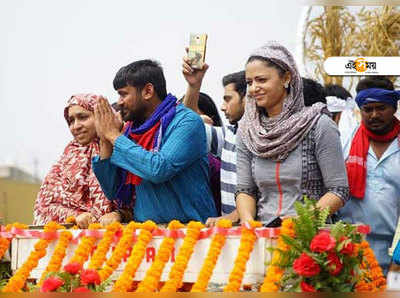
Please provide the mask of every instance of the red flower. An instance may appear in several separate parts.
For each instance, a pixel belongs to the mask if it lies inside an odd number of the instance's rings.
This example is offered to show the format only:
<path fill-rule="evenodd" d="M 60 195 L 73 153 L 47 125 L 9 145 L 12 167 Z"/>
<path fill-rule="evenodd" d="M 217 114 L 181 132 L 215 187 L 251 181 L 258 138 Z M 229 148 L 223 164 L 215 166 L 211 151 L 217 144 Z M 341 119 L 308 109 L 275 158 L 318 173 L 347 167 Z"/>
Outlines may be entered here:
<path fill-rule="evenodd" d="M 75 288 L 72 292 L 91 292 L 88 288 L 84 287 L 77 287 L 79 288 Z"/>
<path fill-rule="evenodd" d="M 64 285 L 64 281 L 61 279 L 57 277 L 48 277 L 43 283 L 40 289 L 40 292 L 52 292 L 56 290 L 63 285 Z"/>
<path fill-rule="evenodd" d="M 352 255 L 354 251 L 355 245 L 351 241 L 344 245 L 340 252 L 342 254 L 348 255 Z M 349 239 L 350 238 L 344 237 L 343 237 L 339 240 L 341 241 L 345 241 Z"/>
<path fill-rule="evenodd" d="M 319 252 L 319 253 L 328 251 L 333 250 L 336 244 L 336 241 L 334 237 L 329 234 L 331 233 L 324 231 L 322 231 L 313 238 L 311 242 L 310 247 L 311 251 L 315 252 Z"/>
<path fill-rule="evenodd" d="M 94 284 L 99 285 L 101 282 L 100 277 L 97 271 L 93 269 L 85 269 L 87 270 L 82 270 L 81 275 L 81 283 L 84 285 Z"/>
<path fill-rule="evenodd" d="M 309 277 L 315 276 L 316 275 L 320 273 L 320 268 L 318 264 L 314 261 L 314 259 L 309 256 L 305 253 L 302 253 L 299 258 L 296 259 L 293 264 L 293 268 L 296 273 L 302 276 Z"/>
<path fill-rule="evenodd" d="M 303 281 L 300 284 L 301 290 L 304 292 L 317 292 L 315 288 L 311 285 Z"/>
<path fill-rule="evenodd" d="M 334 253 L 329 253 L 327 257 L 328 261 L 328 269 L 331 275 L 335 276 L 339 274 L 343 268 L 343 265 L 340 260 L 338 256 Z"/>
<path fill-rule="evenodd" d="M 368 225 L 361 225 L 357 227 L 357 232 L 361 233 L 362 234 L 369 234 L 370 232 L 370 226 Z"/>
<path fill-rule="evenodd" d="M 73 263 L 68 263 L 68 264 L 64 266 L 64 270 L 69 273 L 73 275 L 74 275 L 80 272 L 82 268 L 82 265 L 80 263 L 76 262 L 71 262 Z"/>

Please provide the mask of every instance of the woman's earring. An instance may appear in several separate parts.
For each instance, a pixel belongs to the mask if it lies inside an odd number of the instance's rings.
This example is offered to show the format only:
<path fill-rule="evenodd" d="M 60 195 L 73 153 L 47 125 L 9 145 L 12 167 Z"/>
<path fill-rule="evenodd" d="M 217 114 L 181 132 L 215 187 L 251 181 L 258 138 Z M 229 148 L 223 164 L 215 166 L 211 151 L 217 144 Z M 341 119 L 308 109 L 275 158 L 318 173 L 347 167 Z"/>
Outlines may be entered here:
<path fill-rule="evenodd" d="M 287 89 L 288 89 L 289 85 L 289 84 L 288 80 L 286 83 L 285 81 L 284 88 Z"/>

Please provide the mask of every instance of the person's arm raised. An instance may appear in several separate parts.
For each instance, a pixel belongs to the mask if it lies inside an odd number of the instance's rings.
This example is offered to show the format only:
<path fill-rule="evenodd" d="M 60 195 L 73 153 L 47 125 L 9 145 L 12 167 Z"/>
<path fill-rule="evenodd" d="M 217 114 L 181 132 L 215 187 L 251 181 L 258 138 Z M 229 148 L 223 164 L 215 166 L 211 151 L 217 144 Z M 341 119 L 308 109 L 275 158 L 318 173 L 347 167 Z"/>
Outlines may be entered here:
<path fill-rule="evenodd" d="M 209 66 L 205 63 L 202 70 L 197 70 L 193 69 L 190 65 L 190 59 L 184 56 L 182 66 L 182 72 L 184 77 L 188 84 L 187 90 L 183 100 L 183 104 L 197 113 L 199 113 L 198 103 L 200 90 L 203 78 Z"/>

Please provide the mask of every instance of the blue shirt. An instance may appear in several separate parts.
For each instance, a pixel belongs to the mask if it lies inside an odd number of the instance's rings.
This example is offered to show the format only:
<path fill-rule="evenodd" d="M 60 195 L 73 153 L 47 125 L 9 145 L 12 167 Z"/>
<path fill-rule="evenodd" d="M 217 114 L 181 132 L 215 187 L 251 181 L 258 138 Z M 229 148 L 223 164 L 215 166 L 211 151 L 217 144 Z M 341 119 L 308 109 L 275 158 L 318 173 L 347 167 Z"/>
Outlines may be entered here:
<path fill-rule="evenodd" d="M 344 207 L 339 210 L 339 216 L 345 221 L 353 223 L 364 223 L 370 225 L 371 229 L 371 233 L 366 237 L 376 256 L 379 263 L 386 273 L 388 269 L 391 261 L 388 251 L 391 245 L 395 232 L 397 222 L 400 216 L 400 149 L 397 137 L 389 146 L 379 160 L 377 158 L 371 146 L 369 149 L 367 159 L 367 177 L 365 195 L 363 199 L 351 198 Z M 344 140 L 344 153 L 345 159 L 348 157 L 352 140 L 358 128 L 357 126 L 348 138 Z"/>
<path fill-rule="evenodd" d="M 136 186 L 136 200 L 134 210 L 134 221 L 142 222 L 148 220 L 152 220 L 157 223 L 167 223 L 175 219 L 185 223 L 192 220 L 205 222 L 208 217 L 213 217 L 217 215 L 209 184 L 207 148 L 205 129 L 201 119 L 196 113 L 181 105 L 177 105 L 176 114 L 163 135 L 161 146 L 159 152 L 149 152 L 125 136 L 118 137 L 115 141 L 112 156 L 108 159 L 100 160 L 97 155 L 93 160 L 92 167 L 106 196 L 111 200 L 115 198 L 117 185 L 117 166 L 137 175 L 143 179 L 141 183 Z"/>

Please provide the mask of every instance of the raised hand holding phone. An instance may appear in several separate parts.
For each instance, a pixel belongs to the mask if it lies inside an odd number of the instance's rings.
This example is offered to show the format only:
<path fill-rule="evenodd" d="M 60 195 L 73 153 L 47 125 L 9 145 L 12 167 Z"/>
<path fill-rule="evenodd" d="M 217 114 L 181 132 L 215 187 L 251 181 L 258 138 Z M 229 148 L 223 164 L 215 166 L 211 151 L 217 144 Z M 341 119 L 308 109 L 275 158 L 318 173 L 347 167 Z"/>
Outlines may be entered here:
<path fill-rule="evenodd" d="M 203 66 L 205 62 L 206 47 L 207 39 L 207 34 L 195 34 L 191 33 L 190 36 L 190 40 L 188 53 L 188 57 L 192 68 L 195 69 L 203 69 Z"/>
<path fill-rule="evenodd" d="M 204 63 L 202 69 L 193 69 L 190 63 L 190 59 L 186 55 L 184 58 L 183 56 L 182 68 L 182 72 L 187 82 L 191 87 L 200 88 L 203 79 L 206 72 L 209 67 L 206 63 Z M 186 49 L 187 54 L 189 50 L 188 48 L 187 48 Z"/>

